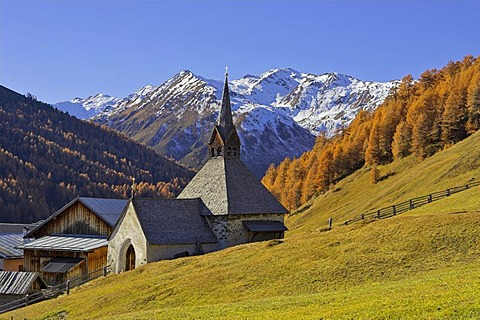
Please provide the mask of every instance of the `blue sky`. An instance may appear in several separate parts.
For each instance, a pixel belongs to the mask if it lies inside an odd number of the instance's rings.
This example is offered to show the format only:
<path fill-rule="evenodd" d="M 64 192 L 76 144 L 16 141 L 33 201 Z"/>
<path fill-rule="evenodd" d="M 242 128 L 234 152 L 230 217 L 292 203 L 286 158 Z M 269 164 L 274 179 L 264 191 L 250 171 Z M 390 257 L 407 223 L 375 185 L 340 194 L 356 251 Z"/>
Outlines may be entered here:
<path fill-rule="evenodd" d="M 363 80 L 384 81 L 401 78 L 408 73 L 417 77 L 426 69 L 443 67 L 449 60 L 461 60 L 466 54 L 480 55 L 480 1 L 393 1 L 281 1 L 160 1 L 66 0 L 50 1 L 0 0 L 0 84 L 22 93 L 30 92 L 43 101 L 51 103 L 101 93 L 123 97 L 147 84 L 159 85 L 184 68 L 207 78 L 222 79 L 225 65 L 229 65 L 230 79 L 240 78 L 246 74 L 259 74 L 271 68 L 290 67 L 300 71 L 320 74 L 333 71 L 348 74 Z"/>

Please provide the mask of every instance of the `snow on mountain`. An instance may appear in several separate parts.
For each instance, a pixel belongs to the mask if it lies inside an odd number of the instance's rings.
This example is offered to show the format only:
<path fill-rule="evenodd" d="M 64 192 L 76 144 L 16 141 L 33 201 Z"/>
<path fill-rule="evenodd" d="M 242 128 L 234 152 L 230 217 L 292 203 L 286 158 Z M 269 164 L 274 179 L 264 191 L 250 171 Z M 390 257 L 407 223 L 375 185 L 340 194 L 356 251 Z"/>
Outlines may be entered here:
<path fill-rule="evenodd" d="M 298 85 L 301 79 L 301 74 L 293 69 L 272 69 L 258 76 L 247 75 L 241 79 L 232 81 L 231 84 L 230 90 L 240 94 L 259 104 L 266 105 L 271 105 L 281 98 L 285 96 Z"/>
<path fill-rule="evenodd" d="M 298 157 L 313 146 L 316 135 L 323 130 L 330 137 L 339 129 L 348 124 L 361 109 L 372 110 L 382 103 L 392 88 L 398 85 L 398 80 L 384 83 L 363 81 L 343 74 L 331 73 L 318 75 L 300 72 L 287 68 L 270 70 L 258 76 L 250 75 L 229 82 L 231 100 L 233 114 L 242 143 L 242 159 L 258 177 L 262 176 L 270 163 L 278 163 L 286 157 Z M 198 76 L 187 70 L 183 70 L 160 86 L 146 86 L 125 98 L 107 106 L 93 117 L 94 121 L 106 124 L 150 146 L 159 153 L 173 158 L 198 169 L 208 156 L 206 144 L 217 116 L 220 104 L 223 85 L 223 81 L 211 80 Z"/>
<path fill-rule="evenodd" d="M 277 112 L 274 108 L 266 106 L 260 106 L 255 108 L 240 108 L 234 113 L 234 117 L 242 145 L 242 158 L 245 163 L 257 177 L 262 177 L 270 164 L 275 163 L 276 165 L 282 161 L 287 157 L 298 157 L 305 152 L 311 149 L 315 141 L 315 136 L 311 134 L 308 130 L 300 126 L 290 117 L 281 113 Z"/>
<path fill-rule="evenodd" d="M 96 94 L 98 95 L 91 96 L 85 99 L 79 98 L 75 98 L 70 101 L 61 102 L 54 104 L 56 108 L 80 119 L 89 119 L 104 111 L 108 108 L 116 104 L 120 99 L 108 95 L 100 94 Z"/>
<path fill-rule="evenodd" d="M 259 77 L 248 75 L 241 79 L 232 81 L 232 90 L 239 93 L 252 103 L 263 105 L 270 105 L 278 110 L 282 109 L 300 125 L 316 135 L 323 131 L 329 136 L 334 135 L 337 130 L 350 123 L 360 110 L 374 110 L 386 97 L 392 88 L 398 85 L 398 80 L 384 83 L 362 81 L 346 75 L 335 73 L 317 75 L 299 72 L 292 69 L 274 69 L 264 73 Z"/>

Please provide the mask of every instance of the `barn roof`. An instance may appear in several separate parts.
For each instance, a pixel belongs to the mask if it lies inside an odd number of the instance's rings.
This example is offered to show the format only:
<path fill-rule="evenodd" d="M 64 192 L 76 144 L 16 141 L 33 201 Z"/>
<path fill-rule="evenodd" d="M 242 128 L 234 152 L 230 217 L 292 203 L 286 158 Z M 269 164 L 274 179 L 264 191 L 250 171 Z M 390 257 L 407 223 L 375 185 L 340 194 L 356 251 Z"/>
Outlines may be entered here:
<path fill-rule="evenodd" d="M 83 197 L 78 197 L 73 200 L 57 211 L 36 227 L 25 235 L 25 237 L 29 237 L 42 227 L 47 224 L 52 220 L 76 203 L 80 202 L 94 213 L 113 228 L 120 217 L 124 209 L 128 203 L 128 200 L 122 199 L 95 198 Z"/>
<path fill-rule="evenodd" d="M 30 230 L 39 225 L 39 224 L 44 221 L 38 221 L 40 222 L 30 224 L 10 223 L 0 223 L 0 234 L 6 234 L 4 233 L 11 234 L 15 233 L 17 234 L 21 234 L 24 232 L 24 228 L 26 228 Z"/>
<path fill-rule="evenodd" d="M 240 159 L 236 158 L 226 159 L 222 157 L 210 158 L 202 168 L 178 196 L 179 199 L 192 198 L 200 197 L 214 215 L 237 214 L 283 213 L 288 213 L 287 209 L 277 200 L 243 163 Z"/>
<path fill-rule="evenodd" d="M 50 236 L 45 236 L 22 245 L 17 247 L 24 249 L 39 250 L 65 251 L 78 252 L 87 252 L 108 245 L 107 237 L 102 236 L 82 235 L 52 235 Z"/>
<path fill-rule="evenodd" d="M 59 273 L 66 273 L 86 259 L 81 258 L 65 257 L 55 257 L 46 265 L 41 269 L 42 272 Z"/>
<path fill-rule="evenodd" d="M 43 280 L 39 276 L 40 274 L 36 272 L 26 272 L 4 271 L 0 271 L 0 294 L 11 294 L 18 295 L 27 294 L 36 280 L 39 282 L 41 288 L 47 288 L 47 286 Z"/>
<path fill-rule="evenodd" d="M 79 200 L 83 204 L 98 215 L 104 220 L 112 227 L 116 224 L 124 209 L 128 202 L 128 200 L 122 199 L 114 199 L 94 198 L 80 197 Z"/>
<path fill-rule="evenodd" d="M 0 234 L 0 258 L 19 258 L 23 257 L 23 250 L 15 248 L 23 243 L 23 233 L 12 233 L 10 234 Z"/>
<path fill-rule="evenodd" d="M 208 214 L 208 210 L 200 199 L 133 199 L 133 205 L 142 229 L 149 244 L 153 245 L 166 244 L 185 244 L 208 243 L 215 243 L 217 240 L 207 222 L 202 216 Z"/>

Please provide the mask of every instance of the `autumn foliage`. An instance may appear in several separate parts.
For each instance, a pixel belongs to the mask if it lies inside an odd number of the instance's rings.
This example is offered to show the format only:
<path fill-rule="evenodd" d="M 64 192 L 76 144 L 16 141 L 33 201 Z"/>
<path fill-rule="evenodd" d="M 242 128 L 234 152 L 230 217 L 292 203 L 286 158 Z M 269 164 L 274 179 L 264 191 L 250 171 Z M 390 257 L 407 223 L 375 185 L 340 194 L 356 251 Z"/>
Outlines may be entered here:
<path fill-rule="evenodd" d="M 328 190 L 335 182 L 365 165 L 372 170 L 372 182 L 376 183 L 378 179 L 378 166 L 412 154 L 421 160 L 464 139 L 480 128 L 480 57 L 467 56 L 462 61 L 450 62 L 440 70 L 433 69 L 425 71 L 417 81 L 410 74 L 403 78 L 400 84 L 374 112 L 361 111 L 348 127 L 332 138 L 328 139 L 324 136 L 318 137 L 314 148 L 297 159 L 286 159 L 276 167 L 272 165 L 267 171 L 262 181 L 269 190 L 290 210 L 296 209 L 317 193 Z"/>
<path fill-rule="evenodd" d="M 152 150 L 119 134 L 112 130 L 79 120 L 55 109 L 30 97 L 26 97 L 0 86 L 0 222 L 33 222 L 47 217 L 77 196 L 128 198 L 131 193 L 131 186 L 134 176 L 138 184 L 136 189 L 138 197 L 174 197 L 195 173 L 159 155 Z"/>

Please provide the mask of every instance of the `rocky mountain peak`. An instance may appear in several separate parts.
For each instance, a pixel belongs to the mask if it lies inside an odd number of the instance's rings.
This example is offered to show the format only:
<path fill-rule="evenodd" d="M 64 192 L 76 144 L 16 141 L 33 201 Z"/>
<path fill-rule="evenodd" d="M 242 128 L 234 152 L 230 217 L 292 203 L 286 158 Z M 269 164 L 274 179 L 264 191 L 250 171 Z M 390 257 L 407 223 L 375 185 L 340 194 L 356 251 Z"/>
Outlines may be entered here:
<path fill-rule="evenodd" d="M 316 136 L 321 131 L 326 131 L 328 137 L 353 119 L 358 111 L 364 109 L 373 110 L 384 100 L 390 91 L 399 82 L 366 82 L 347 75 L 333 72 L 319 75 L 308 73 L 302 73 L 290 68 L 280 68 L 269 70 L 259 75 L 247 75 L 242 78 L 229 81 L 230 96 L 233 114 L 242 143 L 244 162 L 260 177 L 271 162 L 277 163 L 286 157 L 297 157 L 312 147 Z M 204 78 L 188 70 L 183 70 L 159 86 L 146 86 L 99 112 L 94 120 L 108 125 L 152 147 L 159 153 L 176 159 L 193 167 L 199 167 L 206 158 L 206 142 L 218 114 L 222 94 L 223 82 Z M 63 102 L 54 106 L 63 107 Z"/>

